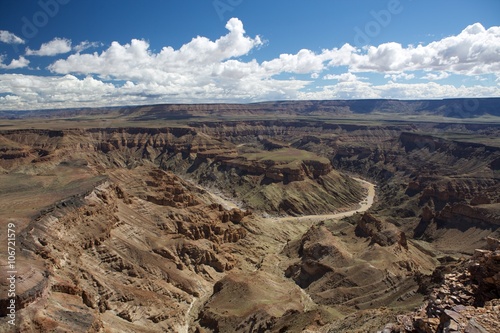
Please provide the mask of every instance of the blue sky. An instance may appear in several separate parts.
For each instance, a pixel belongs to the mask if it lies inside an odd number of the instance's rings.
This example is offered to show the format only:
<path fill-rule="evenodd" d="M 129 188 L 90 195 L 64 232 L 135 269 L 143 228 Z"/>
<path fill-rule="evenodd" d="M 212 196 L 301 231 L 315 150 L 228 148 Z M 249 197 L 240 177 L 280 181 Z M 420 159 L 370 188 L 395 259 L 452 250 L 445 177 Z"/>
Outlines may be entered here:
<path fill-rule="evenodd" d="M 182 1 L 152 0 L 147 1 L 113 0 L 102 1 L 90 0 L 18 0 L 0 2 L 0 110 L 14 110 L 161 103 L 234 102 L 293 99 L 333 99 L 396 98 L 403 99 L 500 96 L 500 0 L 465 1 L 389 0 L 354 1 L 256 0 L 186 0 Z"/>

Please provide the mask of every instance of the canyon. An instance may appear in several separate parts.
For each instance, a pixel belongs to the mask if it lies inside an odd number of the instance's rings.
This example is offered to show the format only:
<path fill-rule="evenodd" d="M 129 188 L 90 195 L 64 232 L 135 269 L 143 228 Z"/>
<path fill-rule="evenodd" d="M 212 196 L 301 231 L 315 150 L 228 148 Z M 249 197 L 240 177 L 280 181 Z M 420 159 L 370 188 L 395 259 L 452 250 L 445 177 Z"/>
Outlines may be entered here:
<path fill-rule="evenodd" d="M 498 240 L 500 229 L 500 123 L 471 118 L 452 118 L 464 101 L 376 101 L 327 101 L 259 103 L 248 105 L 163 105 L 106 109 L 60 110 L 52 112 L 4 114 L 0 131 L 0 237 L 6 238 L 8 222 L 16 225 L 17 311 L 16 331 L 22 332 L 435 332 L 442 330 L 462 332 L 467 328 L 492 332 L 499 319 L 500 273 Z M 479 100 L 478 116 L 497 116 L 497 99 Z M 8 298 L 1 294 L 0 315 L 5 317 Z M 405 120 L 403 116 L 431 114 L 432 118 Z M 2 319 L 0 330 L 8 332 L 12 327 Z"/>

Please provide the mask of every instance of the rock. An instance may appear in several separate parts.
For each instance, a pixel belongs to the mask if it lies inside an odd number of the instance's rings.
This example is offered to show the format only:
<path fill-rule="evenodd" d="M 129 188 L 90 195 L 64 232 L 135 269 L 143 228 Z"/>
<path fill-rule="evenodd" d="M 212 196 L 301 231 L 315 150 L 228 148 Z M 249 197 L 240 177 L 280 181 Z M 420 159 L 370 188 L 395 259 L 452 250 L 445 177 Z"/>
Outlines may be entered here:
<path fill-rule="evenodd" d="M 468 323 L 464 331 L 466 333 L 492 333 L 490 332 L 489 332 L 481 325 L 477 322 L 475 318 L 472 318 Z"/>
<path fill-rule="evenodd" d="M 491 238 L 487 241 L 489 250 L 477 249 L 469 261 L 458 261 L 455 267 L 451 267 L 447 270 L 439 266 L 434 273 L 439 272 L 440 278 L 433 281 L 440 284 L 434 288 L 429 296 L 429 300 L 423 311 L 417 311 L 412 314 L 401 317 L 412 319 L 414 329 L 408 324 L 404 325 L 407 332 L 437 332 L 438 326 L 442 328 L 442 332 L 463 332 L 474 332 L 482 333 L 495 331 L 500 318 L 496 303 L 500 304 L 500 295 L 499 291 L 500 283 L 500 246 L 496 239 Z"/>
<path fill-rule="evenodd" d="M 452 310 L 445 309 L 444 312 L 445 314 L 457 323 L 460 323 L 464 318 L 458 313 Z"/>
<path fill-rule="evenodd" d="M 399 325 L 392 323 L 390 323 L 386 325 L 382 331 L 378 331 L 381 333 L 396 333 L 400 332 L 401 328 Z"/>
<path fill-rule="evenodd" d="M 428 333 L 433 333 L 438 332 L 438 327 L 441 321 L 437 318 L 416 318 L 414 322 L 414 326 L 417 331 L 417 332 Z"/>
<path fill-rule="evenodd" d="M 49 287 L 48 272 L 44 270 L 44 269 L 40 262 L 35 261 L 22 257 L 19 255 L 17 259 L 16 268 L 15 292 L 16 310 L 20 310 L 28 306 L 32 303 L 38 300 Z M 0 295 L 0 316 L 2 317 L 6 316 L 9 310 L 7 308 L 10 304 L 10 299 L 7 292 L 5 292 Z M 3 275 L 2 281 L 0 281 L 0 285 L 4 291 L 11 290 L 11 281 Z M 66 290 L 69 292 L 73 291 L 74 286 L 66 285 L 55 289 Z"/>
<path fill-rule="evenodd" d="M 229 221 L 233 222 L 234 223 L 240 223 L 243 219 L 245 217 L 251 215 L 251 212 L 248 210 L 244 211 L 240 209 L 234 208 L 229 211 Z"/>
<path fill-rule="evenodd" d="M 478 196 L 474 196 L 470 201 L 470 204 L 473 206 L 481 205 L 486 204 L 490 204 L 491 202 L 490 198 L 488 196 L 484 195 L 476 195 Z"/>
<path fill-rule="evenodd" d="M 500 248 L 500 240 L 492 237 L 487 237 L 487 249 L 491 251 L 495 251 Z"/>
<path fill-rule="evenodd" d="M 460 327 L 458 323 L 454 321 L 450 321 L 448 327 L 448 332 L 459 332 L 459 329 Z"/>
<path fill-rule="evenodd" d="M 364 237 L 371 238 L 371 243 L 377 244 L 381 246 L 390 246 L 398 243 L 402 248 L 408 249 L 407 239 L 405 234 L 392 224 L 378 219 L 368 213 L 364 213 L 362 217 L 358 222 L 355 232 L 358 237 Z"/>
<path fill-rule="evenodd" d="M 435 213 L 433 209 L 429 206 L 427 205 L 423 207 L 421 215 L 423 221 L 425 222 L 429 222 L 435 217 Z"/>

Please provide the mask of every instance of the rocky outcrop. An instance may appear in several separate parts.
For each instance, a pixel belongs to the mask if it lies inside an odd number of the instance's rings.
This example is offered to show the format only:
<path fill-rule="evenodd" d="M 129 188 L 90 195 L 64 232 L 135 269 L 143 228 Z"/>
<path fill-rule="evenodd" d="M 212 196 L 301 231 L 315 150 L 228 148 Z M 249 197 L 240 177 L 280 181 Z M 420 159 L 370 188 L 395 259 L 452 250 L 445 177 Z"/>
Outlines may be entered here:
<path fill-rule="evenodd" d="M 200 203 L 193 194 L 188 191 L 177 181 L 171 175 L 169 178 L 167 174 L 157 170 L 153 176 L 153 181 L 147 181 L 148 192 L 144 197 L 145 200 L 158 205 L 180 208 L 184 208 L 199 205 Z"/>
<path fill-rule="evenodd" d="M 466 204 L 452 204 L 450 205 L 446 205 L 439 213 L 436 218 L 438 220 L 445 221 L 449 228 L 453 224 L 458 224 L 454 221 L 460 221 L 466 225 L 473 225 L 480 228 L 490 228 L 494 229 L 500 227 L 500 215 L 497 209 L 497 205 L 489 205 L 473 206 Z"/>
<path fill-rule="evenodd" d="M 230 270 L 234 267 L 235 260 L 230 254 L 221 254 L 220 249 L 215 246 L 211 246 L 207 243 L 203 243 L 186 241 L 178 242 L 175 248 L 170 249 L 166 247 L 160 248 L 154 248 L 153 251 L 158 254 L 167 259 L 174 261 L 179 269 L 183 269 L 188 268 L 192 269 L 196 272 L 204 272 L 204 265 L 210 266 L 218 272 L 222 272 Z"/>
<path fill-rule="evenodd" d="M 4 275 L 5 277 L 0 283 L 0 285 L 5 292 L 2 293 L 0 300 L 0 317 L 4 317 L 12 312 L 7 308 L 12 304 L 10 302 L 9 293 L 15 294 L 15 310 L 18 311 L 28 306 L 32 303 L 40 298 L 47 289 L 49 285 L 48 272 L 43 269 L 38 262 L 19 256 L 16 270 L 14 274 L 16 278 L 14 282 L 10 280 L 8 275 Z M 3 267 L 7 272 L 7 265 Z M 14 289 L 12 286 L 13 282 L 15 285 Z M 6 292 L 11 289 L 11 292 Z"/>
<path fill-rule="evenodd" d="M 296 149 L 254 153 L 251 148 L 248 153 L 241 152 L 237 158 L 220 158 L 216 156 L 211 158 L 200 158 L 199 155 L 195 158 L 177 156 L 162 162 L 162 168 L 175 171 L 197 181 L 204 186 L 211 188 L 220 188 L 226 197 L 234 198 L 240 202 L 246 207 L 256 210 L 295 215 L 333 212 L 337 207 L 353 205 L 358 202 L 363 194 L 358 182 L 352 180 L 348 177 L 335 171 L 328 160 L 314 154 Z"/>
<path fill-rule="evenodd" d="M 489 249 L 483 250 L 478 249 L 473 256 L 468 269 L 472 283 L 477 286 L 474 295 L 476 305 L 481 305 L 490 300 L 495 299 L 500 299 L 500 240 L 491 238 L 487 239 Z"/>
<path fill-rule="evenodd" d="M 222 213 L 221 220 L 223 223 L 227 222 L 240 223 L 247 216 L 251 215 L 253 213 L 249 210 L 242 210 L 238 208 L 234 208 L 229 211 L 222 210 Z"/>
<path fill-rule="evenodd" d="M 381 246 L 390 246 L 398 243 L 402 248 L 408 249 L 408 245 L 405 233 L 401 231 L 394 225 L 376 218 L 372 215 L 368 213 L 364 213 L 363 217 L 358 222 L 355 232 L 358 237 L 365 237 L 370 238 L 372 244 L 377 244 Z"/>
<path fill-rule="evenodd" d="M 213 159 L 217 161 L 222 161 L 236 158 L 237 156 L 237 151 L 233 149 L 225 149 L 227 150 L 219 149 L 212 149 L 208 150 L 202 151 L 197 152 L 197 158 L 204 160 L 207 159 Z"/>
<path fill-rule="evenodd" d="M 302 238 L 298 246 L 297 253 L 301 260 L 287 268 L 285 272 L 285 276 L 292 279 L 302 288 L 307 288 L 314 282 L 322 278 L 325 274 L 334 272 L 334 268 L 344 264 L 346 266 L 353 257 L 332 235 L 324 226 L 312 227 Z"/>
<path fill-rule="evenodd" d="M 334 169 L 328 161 L 325 162 L 313 160 L 305 160 L 293 165 L 287 164 L 289 163 L 280 164 L 273 161 L 250 161 L 242 158 L 230 159 L 220 159 L 216 159 L 221 162 L 221 165 L 242 171 L 252 175 L 262 175 L 274 181 L 283 182 L 287 183 L 297 181 L 302 181 L 309 177 L 316 179 L 321 176 L 326 175 Z"/>
<path fill-rule="evenodd" d="M 265 148 L 270 150 L 284 148 L 289 147 L 289 144 L 281 142 L 268 138 L 260 136 L 258 138 L 261 143 L 263 144 Z"/>
<path fill-rule="evenodd" d="M 431 292 L 426 303 L 421 309 L 409 315 L 403 315 L 398 317 L 399 324 L 389 324 L 383 332 L 402 332 L 423 333 L 446 332 L 496 332 L 500 318 L 500 240 L 489 238 L 487 242 L 489 249 L 478 249 L 469 260 L 458 263 L 453 269 L 442 267 L 434 273 L 431 280 L 421 280 L 420 284 L 432 282 L 439 284 Z"/>
<path fill-rule="evenodd" d="M 314 226 L 299 240 L 289 242 L 284 250 L 292 262 L 285 268 L 285 276 L 291 279 L 308 293 L 314 301 L 320 304 L 353 307 L 357 309 L 374 309 L 379 304 L 390 302 L 395 306 L 400 302 L 404 302 L 416 298 L 417 287 L 412 277 L 420 271 L 432 269 L 434 265 L 427 255 L 420 252 L 402 237 L 392 240 L 389 245 L 388 238 L 378 239 L 376 233 L 382 233 L 391 227 L 384 227 L 379 230 L 366 222 L 369 217 L 365 217 L 366 227 L 365 232 L 371 233 L 377 242 L 367 241 L 364 237 L 356 237 L 355 226 L 349 223 L 335 222 L 329 224 Z M 385 225 L 381 221 L 377 221 L 373 217 L 373 224 Z M 361 219 L 361 215 L 352 218 Z M 406 248 L 399 243 L 406 244 Z M 370 264 L 377 261 L 377 265 Z M 400 232 L 394 235 L 401 236 Z M 379 245 L 377 241 L 385 245 Z"/>
<path fill-rule="evenodd" d="M 190 239 L 194 240 L 203 239 L 207 239 L 211 241 L 216 243 L 231 242 L 236 242 L 241 239 L 245 237 L 246 233 L 245 229 L 240 228 L 236 229 L 233 229 L 218 225 L 219 224 L 197 224 L 186 222 L 181 221 L 177 221 L 177 232 Z"/>

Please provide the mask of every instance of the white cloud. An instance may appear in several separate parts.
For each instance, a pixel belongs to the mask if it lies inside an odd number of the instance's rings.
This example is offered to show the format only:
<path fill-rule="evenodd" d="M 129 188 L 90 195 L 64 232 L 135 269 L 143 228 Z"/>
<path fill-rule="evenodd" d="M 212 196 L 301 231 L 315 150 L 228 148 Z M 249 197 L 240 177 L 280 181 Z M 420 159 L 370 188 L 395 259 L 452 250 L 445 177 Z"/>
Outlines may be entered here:
<path fill-rule="evenodd" d="M 123 45 L 114 41 L 109 48 L 101 53 L 85 54 L 74 54 L 65 59 L 58 60 L 48 68 L 55 73 L 62 74 L 74 73 L 87 74 L 96 74 L 102 77 L 110 77 L 122 80 L 129 80 L 145 82 L 155 82 L 161 84 L 168 84 L 174 82 L 182 84 L 192 80 L 198 81 L 198 77 L 205 75 L 209 78 L 214 70 L 219 70 L 223 67 L 234 66 L 234 63 L 224 64 L 227 60 L 248 54 L 253 48 L 261 46 L 262 42 L 259 36 L 252 38 L 245 36 L 242 21 L 232 18 L 226 25 L 229 33 L 215 41 L 211 41 L 204 37 L 196 37 L 176 51 L 171 47 L 165 47 L 158 53 L 152 53 L 149 47 L 149 43 L 143 40 L 133 39 L 130 44 Z M 247 72 L 252 65 L 240 62 L 243 72 Z"/>
<path fill-rule="evenodd" d="M 452 85 L 441 85 L 434 82 L 429 82 L 427 83 L 412 84 L 396 83 L 391 83 L 378 87 L 381 98 L 388 98 L 411 99 L 416 97 L 420 99 L 452 98 L 465 97 L 483 97 L 500 96 L 500 90 L 498 87 L 476 86 L 461 86 L 457 87 Z"/>
<path fill-rule="evenodd" d="M 431 81 L 435 81 L 444 79 L 449 77 L 450 75 L 449 73 L 442 71 L 444 72 L 434 73 L 429 73 L 422 77 L 422 79 Z"/>
<path fill-rule="evenodd" d="M 311 51 L 306 49 L 302 49 L 296 55 L 288 54 L 282 54 L 276 59 L 269 61 L 263 61 L 262 66 L 269 74 L 277 74 L 285 72 L 303 74 L 314 72 L 322 71 L 324 68 L 323 60 L 318 55 Z"/>
<path fill-rule="evenodd" d="M 147 41 L 135 39 L 126 44 L 114 42 L 101 52 L 82 53 L 90 48 L 102 45 L 85 41 L 71 48 L 71 40 L 57 39 L 45 44 L 37 51 L 28 50 L 30 55 L 54 55 L 72 50 L 76 53 L 56 61 L 49 66 L 52 76 L 0 75 L 0 93 L 5 96 L 0 101 L 0 109 L 115 105 L 177 102 L 182 103 L 205 102 L 247 102 L 284 99 L 379 98 L 399 98 L 488 97 L 500 95 L 500 84 L 492 86 L 485 82 L 480 85 L 470 87 L 445 85 L 434 82 L 401 83 L 415 78 L 419 71 L 427 72 L 422 78 L 428 81 L 437 81 L 453 74 L 473 78 L 490 74 L 500 77 L 500 27 L 485 28 L 478 23 L 471 25 L 455 36 L 450 36 L 426 45 L 406 46 L 396 43 L 387 43 L 360 49 L 345 43 L 341 48 L 326 49 L 319 52 L 303 49 L 294 54 L 282 54 L 266 61 L 244 60 L 240 57 L 249 55 L 265 45 L 259 36 L 251 37 L 246 34 L 242 22 L 233 17 L 226 25 L 228 32 L 216 40 L 198 36 L 177 49 L 167 46 L 155 53 Z M 389 82 L 385 84 L 376 85 L 360 75 L 366 72 L 381 73 Z M 22 57 L 5 66 L 0 60 L 0 69 L 27 67 L 29 61 Z M 337 81 L 315 92 L 312 83 L 320 78 Z M 308 79 L 283 78 L 278 75 L 285 73 L 310 75 Z M 344 74 L 324 74 L 325 70 L 344 70 Z"/>
<path fill-rule="evenodd" d="M 102 44 L 98 42 L 94 42 L 84 41 L 73 47 L 73 50 L 78 53 L 82 53 L 81 52 L 90 48 L 96 48 L 100 46 L 102 46 Z"/>
<path fill-rule="evenodd" d="M 23 39 L 8 31 L 2 30 L 0 30 L 0 42 L 8 44 L 24 44 L 25 42 Z"/>
<path fill-rule="evenodd" d="M 4 59 L 1 55 L 0 58 L 0 68 L 3 69 L 16 69 L 23 68 L 28 66 L 30 62 L 25 58 L 22 56 L 19 57 L 19 59 L 12 59 L 9 65 L 2 64 Z"/>
<path fill-rule="evenodd" d="M 26 50 L 26 55 L 31 56 L 53 56 L 70 52 L 72 49 L 71 44 L 71 40 L 66 39 L 62 38 L 56 38 L 51 41 L 42 44 L 39 50 L 32 50 L 28 47 Z"/>
<path fill-rule="evenodd" d="M 328 67 L 348 66 L 353 60 L 353 57 L 360 51 L 349 44 L 344 44 L 340 49 L 336 48 L 329 50 L 323 50 L 320 56 L 324 61 L 328 61 Z"/>
<path fill-rule="evenodd" d="M 433 71 L 446 71 L 452 73 L 466 75 L 474 75 L 490 73 L 500 74 L 500 27 L 492 27 L 486 30 L 479 22 L 469 26 L 456 36 L 451 36 L 431 43 L 427 45 L 409 46 L 405 48 L 400 43 L 387 43 L 376 46 L 369 46 L 365 54 L 353 54 L 351 61 L 348 65 L 350 70 L 362 72 L 366 71 L 383 72 L 403 72 L 420 70 Z"/>
<path fill-rule="evenodd" d="M 377 85 L 367 82 L 358 81 L 352 82 L 346 81 L 335 85 L 325 86 L 322 90 L 314 92 L 302 92 L 298 95 L 300 99 L 363 99 L 369 98 L 392 99 L 428 99 L 451 98 L 474 97 L 483 97 L 500 96 L 500 86 L 463 86 L 443 85 L 433 82 L 415 84 L 390 82 L 386 84 Z"/>
<path fill-rule="evenodd" d="M 195 73 L 199 76 L 205 73 L 236 75 L 259 75 L 269 77 L 282 73 L 307 74 L 319 73 L 328 67 L 346 66 L 350 72 L 376 72 L 387 73 L 394 80 L 415 78 L 406 72 L 420 70 L 445 72 L 467 75 L 477 75 L 485 73 L 500 73 L 500 27 L 493 27 L 487 30 L 479 23 L 469 26 L 458 35 L 449 37 L 426 45 L 404 47 L 397 43 L 387 43 L 368 47 L 364 50 L 357 49 L 349 44 L 319 53 L 304 49 L 295 54 L 282 54 L 277 58 L 257 64 L 238 61 L 233 59 L 247 54 L 253 49 L 262 45 L 260 37 L 251 38 L 246 35 L 241 21 L 233 17 L 225 26 L 230 32 L 214 42 L 204 37 L 196 37 L 176 51 L 171 47 L 165 47 L 158 53 L 152 53 L 146 41 L 134 39 L 129 44 L 122 45 L 114 41 L 109 48 L 100 54 L 75 54 L 60 60 L 49 66 L 52 71 L 59 74 L 77 73 L 84 74 L 92 74 L 124 80 L 135 80 L 160 83 L 169 82 L 188 73 Z"/>
<path fill-rule="evenodd" d="M 90 76 L 80 79 L 72 75 L 49 77 L 14 74 L 0 74 L 0 93 L 8 95 L 0 98 L 0 109 L 6 110 L 52 108 L 87 107 L 152 104 L 159 103 L 224 102 L 243 102 L 291 99 L 355 99 L 378 98 L 401 99 L 425 99 L 463 97 L 483 97 L 500 96 L 500 85 L 489 87 L 479 85 L 467 87 L 463 86 L 443 85 L 433 82 L 416 84 L 400 83 L 392 83 L 376 85 L 366 81 L 354 80 L 346 80 L 324 87 L 319 91 L 304 91 L 309 82 L 297 80 L 276 80 L 272 79 L 262 80 L 250 76 L 238 81 L 225 82 L 193 87 L 170 85 L 163 85 L 152 82 L 135 83 L 130 80 L 121 85 L 108 83 Z"/>
<path fill-rule="evenodd" d="M 324 76 L 323 79 L 326 80 L 336 80 L 340 82 L 356 82 L 358 81 L 358 77 L 354 74 L 349 72 L 341 74 L 338 75 L 334 74 L 329 74 Z"/>
<path fill-rule="evenodd" d="M 96 100 L 104 98 L 116 90 L 114 86 L 89 77 L 81 80 L 71 75 L 60 77 L 49 77 L 14 74 L 5 74 L 0 76 L 0 93 L 8 94 L 9 98 L 1 100 L 1 109 L 8 109 L 14 107 L 18 109 L 30 109 L 53 107 L 61 108 L 82 106 L 89 102 L 95 103 Z"/>
<path fill-rule="evenodd" d="M 473 78 L 477 81 L 488 81 L 488 78 L 487 78 L 483 76 L 478 75 Z"/>
<path fill-rule="evenodd" d="M 322 99 L 355 99 L 378 98 L 377 92 L 373 90 L 370 83 L 356 80 L 357 81 L 343 81 L 336 84 L 323 87 L 321 91 L 307 92 L 301 92 L 299 95 L 299 99 L 313 99 L 317 100 Z"/>
<path fill-rule="evenodd" d="M 88 76 L 82 79 L 69 75 L 50 77 L 16 74 L 0 74 L 0 93 L 6 94 L 9 98 L 0 97 L 0 110 L 81 107 L 88 107 L 128 105 L 135 105 L 149 103 L 184 103 L 193 102 L 193 96 L 196 96 L 196 102 L 248 102 L 258 100 L 273 100 L 298 97 L 298 92 L 305 87 L 306 82 L 294 80 L 281 81 L 271 79 L 263 81 L 249 77 L 230 85 L 218 85 L 212 84 L 194 87 L 170 85 L 161 85 L 154 82 L 144 83 L 136 83 L 128 81 L 121 85 L 109 83 Z"/>
<path fill-rule="evenodd" d="M 415 77 L 415 75 L 414 74 L 400 73 L 398 74 L 388 74 L 384 75 L 384 78 L 390 78 L 391 80 L 391 81 L 395 82 L 401 79 L 408 80 L 414 79 Z"/>

